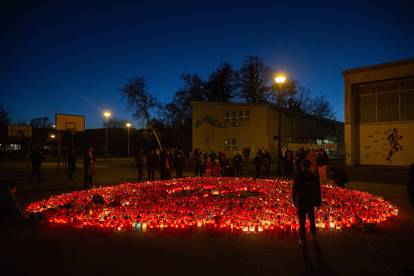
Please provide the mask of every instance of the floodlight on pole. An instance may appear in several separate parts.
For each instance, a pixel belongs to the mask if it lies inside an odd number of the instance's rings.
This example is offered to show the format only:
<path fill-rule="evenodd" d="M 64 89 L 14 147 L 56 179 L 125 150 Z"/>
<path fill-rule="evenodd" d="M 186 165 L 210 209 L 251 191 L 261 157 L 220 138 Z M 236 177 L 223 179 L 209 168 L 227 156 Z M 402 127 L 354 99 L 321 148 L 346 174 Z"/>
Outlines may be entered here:
<path fill-rule="evenodd" d="M 108 148 L 108 134 L 109 118 L 111 117 L 111 113 L 108 111 L 104 111 L 103 114 L 104 117 L 106 122 L 106 133 L 105 138 L 106 136 L 105 141 L 105 160 L 107 160 Z"/>
<path fill-rule="evenodd" d="M 282 133 L 281 135 L 282 128 L 281 126 L 282 122 L 281 118 L 282 114 L 281 109 L 281 86 L 286 82 L 287 78 L 285 74 L 279 73 L 277 73 L 274 79 L 277 85 L 277 96 L 278 116 L 278 173 L 280 176 L 281 172 L 281 161 L 282 161 L 281 157 L 282 153 L 281 149 L 281 145 Z"/>
<path fill-rule="evenodd" d="M 130 136 L 129 132 L 130 134 L 130 129 L 132 125 L 130 124 L 132 123 L 127 122 L 126 124 L 127 130 L 128 142 L 127 146 L 128 144 L 128 149 L 127 154 L 128 152 L 128 158 L 130 155 Z"/>

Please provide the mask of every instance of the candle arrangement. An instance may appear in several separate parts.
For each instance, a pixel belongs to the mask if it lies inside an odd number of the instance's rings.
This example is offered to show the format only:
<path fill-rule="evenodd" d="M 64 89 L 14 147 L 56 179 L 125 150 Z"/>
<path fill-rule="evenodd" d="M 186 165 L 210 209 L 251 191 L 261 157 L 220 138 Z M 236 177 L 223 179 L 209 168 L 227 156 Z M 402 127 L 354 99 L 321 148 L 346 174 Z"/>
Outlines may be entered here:
<path fill-rule="evenodd" d="M 27 212 L 41 214 L 46 221 L 54 225 L 65 225 L 84 228 L 96 228 L 117 231 L 131 230 L 140 232 L 175 229 L 202 229 L 254 233 L 284 231 L 297 231 L 299 227 L 295 208 L 292 204 L 291 195 L 292 182 L 287 180 L 213 177 L 209 178 L 199 177 L 188 177 L 179 179 L 138 183 L 126 183 L 114 186 L 108 186 L 52 196 L 48 199 L 32 203 L 26 208 Z M 328 230 L 339 230 L 367 223 L 380 223 L 399 213 L 397 208 L 381 198 L 365 192 L 322 185 L 322 205 L 316 212 L 316 226 Z"/>

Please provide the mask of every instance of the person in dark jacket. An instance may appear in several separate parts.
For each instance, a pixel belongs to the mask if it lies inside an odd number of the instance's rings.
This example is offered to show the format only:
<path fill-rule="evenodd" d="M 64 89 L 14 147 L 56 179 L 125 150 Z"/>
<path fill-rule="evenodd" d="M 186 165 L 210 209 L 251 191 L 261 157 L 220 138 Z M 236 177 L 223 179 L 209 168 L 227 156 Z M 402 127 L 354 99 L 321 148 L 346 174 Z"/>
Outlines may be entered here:
<path fill-rule="evenodd" d="M 242 168 L 242 157 L 241 152 L 237 151 L 233 159 L 234 168 L 235 176 L 237 177 L 241 177 L 242 175 L 241 166 Z"/>
<path fill-rule="evenodd" d="M 37 175 L 37 180 L 41 182 L 41 178 L 40 173 L 42 161 L 42 157 L 40 149 L 36 148 L 37 149 L 33 150 L 30 157 L 32 166 L 32 173 L 30 179 L 30 181 L 32 181 L 34 176 Z"/>
<path fill-rule="evenodd" d="M 409 181 L 407 186 L 407 190 L 408 198 L 410 202 L 412 207 L 414 208 L 414 163 L 410 165 L 409 170 Z"/>
<path fill-rule="evenodd" d="M 84 158 L 84 188 L 87 189 L 91 187 L 92 187 L 92 183 L 93 177 L 95 170 L 95 160 L 94 149 L 91 145 L 85 153 Z"/>
<path fill-rule="evenodd" d="M 176 178 L 181 178 L 183 177 L 183 173 L 185 162 L 185 157 L 182 151 L 180 150 L 179 150 L 176 155 L 175 162 Z"/>
<path fill-rule="evenodd" d="M 151 149 L 151 150 L 147 157 L 147 166 L 148 180 L 151 181 L 155 180 L 155 172 L 157 168 L 159 161 L 158 155 L 156 154 L 154 149 Z"/>
<path fill-rule="evenodd" d="M 75 150 L 71 150 L 68 155 L 67 160 L 67 167 L 69 172 L 68 177 L 71 180 L 73 180 L 73 174 L 76 169 L 76 159 Z"/>
<path fill-rule="evenodd" d="M 331 172 L 331 178 L 338 187 L 345 188 L 345 184 L 349 182 L 349 177 L 346 173 L 342 168 L 334 167 L 333 167 L 328 170 Z"/>
<path fill-rule="evenodd" d="M 262 159 L 262 154 L 261 150 L 259 150 L 256 155 L 254 159 L 255 169 L 256 173 L 255 178 L 260 178 L 261 176 L 261 171 L 262 161 L 263 157 Z"/>
<path fill-rule="evenodd" d="M 142 149 L 140 147 L 137 152 L 135 156 L 135 162 L 137 170 L 137 182 L 141 182 L 143 178 L 144 168 L 147 162 L 146 157 Z"/>
<path fill-rule="evenodd" d="M 311 235 L 312 239 L 316 239 L 316 231 L 315 218 L 314 207 L 319 207 L 321 204 L 321 192 L 320 183 L 318 177 L 313 174 L 310 170 L 310 160 L 303 160 L 301 164 L 301 172 L 295 177 L 292 189 L 292 200 L 295 207 L 296 207 L 299 220 L 300 230 L 299 229 L 300 238 L 299 243 L 302 247 L 306 245 L 306 215 L 310 222 L 310 228 L 312 236 Z"/>
<path fill-rule="evenodd" d="M 20 221 L 26 217 L 18 204 L 15 195 L 16 191 L 16 187 L 13 181 L 3 181 L 0 185 L 0 225 L 7 224 Z"/>

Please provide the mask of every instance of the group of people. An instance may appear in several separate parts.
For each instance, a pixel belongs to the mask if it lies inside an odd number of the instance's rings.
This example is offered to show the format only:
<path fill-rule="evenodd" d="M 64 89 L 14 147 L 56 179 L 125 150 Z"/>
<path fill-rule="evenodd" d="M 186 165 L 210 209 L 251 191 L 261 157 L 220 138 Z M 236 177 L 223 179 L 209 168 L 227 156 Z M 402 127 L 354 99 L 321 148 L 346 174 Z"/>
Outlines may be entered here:
<path fill-rule="evenodd" d="M 193 152 L 193 156 L 195 164 L 195 176 L 205 176 L 207 177 L 212 176 L 216 177 L 223 176 L 231 176 L 242 177 L 242 161 L 243 157 L 241 151 L 235 151 L 234 155 L 231 159 L 225 154 L 224 150 L 218 151 L 217 154 L 214 150 L 209 153 L 202 152 L 200 149 L 196 148 Z"/>
<path fill-rule="evenodd" d="M 150 181 L 155 179 L 156 171 L 159 170 L 160 180 L 171 179 L 174 171 L 175 171 L 175 178 L 182 178 L 184 169 L 185 163 L 186 158 L 182 150 L 175 148 L 166 149 L 158 150 L 151 149 L 147 154 L 142 148 L 138 150 L 135 156 L 135 162 L 137 170 L 137 181 L 139 182 L 144 179 L 144 170 L 147 169 L 147 179 Z"/>

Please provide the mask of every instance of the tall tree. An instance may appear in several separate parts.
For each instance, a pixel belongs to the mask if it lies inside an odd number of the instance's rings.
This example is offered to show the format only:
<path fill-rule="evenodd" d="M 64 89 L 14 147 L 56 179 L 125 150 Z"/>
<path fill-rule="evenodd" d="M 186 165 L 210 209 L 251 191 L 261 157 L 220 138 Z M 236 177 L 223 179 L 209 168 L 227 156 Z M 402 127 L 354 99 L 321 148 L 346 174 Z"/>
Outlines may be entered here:
<path fill-rule="evenodd" d="M 332 119 L 332 120 L 336 119 L 336 113 L 333 109 L 331 103 L 327 100 L 325 96 L 315 96 L 311 101 L 310 108 L 308 113 L 314 116 L 319 118 Z"/>
<path fill-rule="evenodd" d="M 279 87 L 276 83 L 272 85 L 272 93 L 271 93 L 273 97 L 269 97 L 271 102 L 273 102 L 277 105 L 281 104 L 280 107 L 285 108 L 291 111 L 298 112 L 302 112 L 306 113 L 309 109 L 311 100 L 310 94 L 310 90 L 300 85 L 296 81 L 288 81 L 284 84 Z"/>
<path fill-rule="evenodd" d="M 270 69 L 266 67 L 264 63 L 260 57 L 256 56 L 248 56 L 244 61 L 244 62 L 239 70 L 239 74 L 238 80 L 240 95 L 241 99 L 242 99 L 249 103 L 267 103 L 267 95 L 270 90 L 271 78 Z"/>
<path fill-rule="evenodd" d="M 229 63 L 223 63 L 216 69 L 211 73 L 207 82 L 206 83 L 206 96 L 208 101 L 225 102 L 229 102 L 236 94 L 237 84 L 236 73 L 232 67 Z"/>
<path fill-rule="evenodd" d="M 128 121 L 129 120 L 115 118 L 111 118 L 108 120 L 108 127 L 111 128 L 125 128 Z M 107 125 L 106 121 L 104 121 L 103 124 L 104 127 L 106 127 Z"/>
<path fill-rule="evenodd" d="M 51 122 L 50 122 L 48 117 L 37 117 L 39 118 L 34 118 L 30 121 L 30 125 L 34 128 L 51 128 L 52 126 Z"/>
<path fill-rule="evenodd" d="M 128 108 L 132 113 L 133 116 L 137 121 L 145 123 L 147 128 L 151 130 L 156 138 L 159 146 L 161 149 L 161 144 L 157 134 L 151 120 L 151 115 L 159 105 L 157 100 L 150 92 L 146 84 L 144 76 L 137 76 L 136 78 L 132 79 L 125 85 L 120 89 L 121 93 L 127 100 Z"/>
<path fill-rule="evenodd" d="M 0 104 L 0 125 L 6 125 L 10 123 L 10 119 L 9 115 L 7 111 L 4 107 L 4 106 Z"/>
<path fill-rule="evenodd" d="M 185 73 L 181 75 L 181 79 L 183 82 L 183 86 L 177 90 L 173 98 L 172 102 L 166 105 L 162 117 L 167 124 L 168 127 L 164 127 L 171 139 L 175 139 L 175 137 L 180 137 L 183 139 L 178 139 L 176 145 L 184 149 L 191 150 L 191 134 L 192 114 L 191 101 L 202 101 L 206 99 L 205 92 L 205 86 L 203 80 L 197 74 Z"/>

